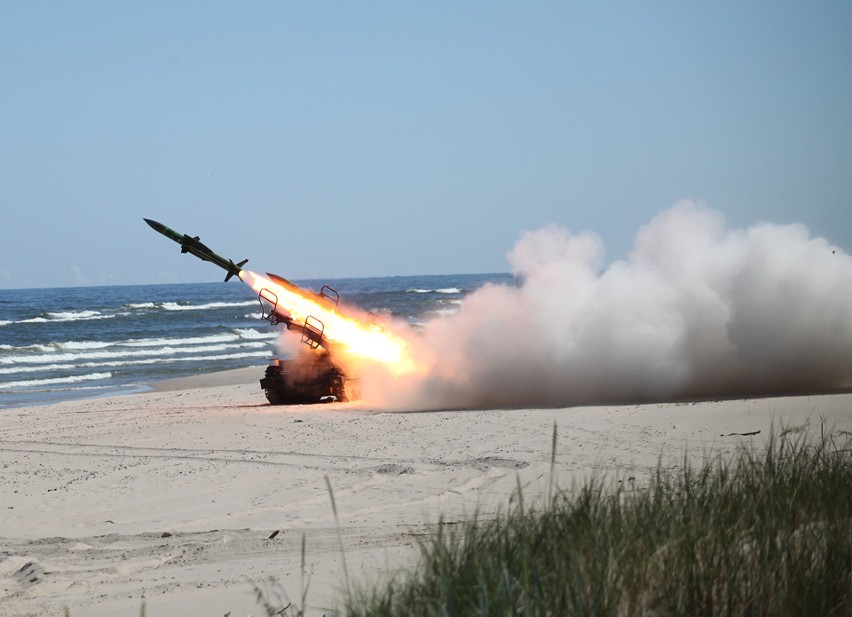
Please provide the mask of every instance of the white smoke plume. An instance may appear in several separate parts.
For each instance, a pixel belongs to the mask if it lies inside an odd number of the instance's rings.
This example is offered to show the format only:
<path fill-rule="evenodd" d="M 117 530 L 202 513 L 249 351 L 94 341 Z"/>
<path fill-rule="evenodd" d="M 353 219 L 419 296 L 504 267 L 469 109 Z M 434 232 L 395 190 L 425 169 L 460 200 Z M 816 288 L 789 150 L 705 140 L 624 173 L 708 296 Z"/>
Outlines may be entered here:
<path fill-rule="evenodd" d="M 852 387 L 852 257 L 799 225 L 758 224 L 744 229 L 727 229 L 722 214 L 692 202 L 681 202 L 658 216 L 638 232 L 630 258 L 603 267 L 604 250 L 599 238 L 589 233 L 574 235 L 557 225 L 524 234 L 508 256 L 519 286 L 487 285 L 466 297 L 457 314 L 432 320 L 415 340 L 416 353 L 429 367 L 424 374 L 394 379 L 376 367 L 363 367 L 361 391 L 368 404 L 404 409 L 514 407 L 673 400 L 814 392 Z"/>

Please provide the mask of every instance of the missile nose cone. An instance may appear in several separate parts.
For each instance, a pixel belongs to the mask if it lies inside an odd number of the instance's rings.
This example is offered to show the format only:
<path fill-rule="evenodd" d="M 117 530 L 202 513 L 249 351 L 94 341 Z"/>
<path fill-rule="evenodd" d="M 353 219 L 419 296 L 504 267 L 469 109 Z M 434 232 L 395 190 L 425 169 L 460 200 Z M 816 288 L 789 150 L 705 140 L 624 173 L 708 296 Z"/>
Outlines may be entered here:
<path fill-rule="evenodd" d="M 146 218 L 142 218 L 150 227 L 159 232 L 161 232 L 164 227 L 162 224 L 154 220 Z"/>

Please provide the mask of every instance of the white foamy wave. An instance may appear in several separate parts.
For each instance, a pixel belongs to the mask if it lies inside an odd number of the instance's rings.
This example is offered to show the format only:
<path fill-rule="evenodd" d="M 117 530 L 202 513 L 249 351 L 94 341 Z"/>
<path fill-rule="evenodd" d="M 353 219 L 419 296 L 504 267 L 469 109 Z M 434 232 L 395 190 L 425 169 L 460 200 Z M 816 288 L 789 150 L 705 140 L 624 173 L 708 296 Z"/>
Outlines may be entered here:
<path fill-rule="evenodd" d="M 219 343 L 235 343 L 239 341 L 275 341 L 279 337 L 276 332 L 262 332 L 249 328 L 247 329 L 236 329 L 228 332 L 198 337 L 174 338 L 133 339 L 114 341 L 71 341 L 56 343 L 49 345 L 35 344 L 23 346 L 0 345 L 0 352 L 5 351 L 20 353 L 31 351 L 50 355 L 49 361 L 56 361 L 60 356 L 57 351 L 86 351 L 113 348 L 116 356 L 127 355 L 132 355 L 132 352 L 120 351 L 120 348 L 148 348 L 155 347 L 170 348 L 176 346 L 209 345 Z M 9 358 L 9 362 L 5 362 L 0 358 L 0 364 L 7 364 L 13 361 L 24 362 L 28 358 L 38 358 L 34 355 Z"/>
<path fill-rule="evenodd" d="M 431 314 L 435 314 L 444 316 L 453 315 L 458 313 L 458 309 L 437 309 L 439 310 L 431 311 Z"/>
<path fill-rule="evenodd" d="M 262 332 L 251 328 L 247 329 L 237 330 L 241 338 L 245 339 L 254 340 L 258 339 L 263 340 L 277 340 L 279 333 L 274 331 L 270 332 Z"/>
<path fill-rule="evenodd" d="M 193 360 L 202 361 L 214 361 L 234 359 L 255 358 L 266 360 L 267 355 L 263 354 L 260 355 L 256 352 L 243 352 L 239 353 L 204 356 L 193 358 Z M 178 358 L 177 361 L 188 360 L 190 358 Z"/>
<path fill-rule="evenodd" d="M 53 352 L 56 349 L 53 347 L 40 344 L 34 344 L 22 346 L 17 346 L 7 345 L 3 344 L 5 345 L 0 345 L 0 350 L 7 351 L 12 351 L 19 352 L 29 350 L 39 351 L 43 353 Z"/>
<path fill-rule="evenodd" d="M 112 377 L 112 373 L 108 372 L 94 373 L 82 375 L 34 380 L 29 380 L 13 382 L 2 384 L 4 388 L 25 388 L 39 386 L 61 384 L 70 384 L 88 381 L 92 381 L 108 379 Z"/>
<path fill-rule="evenodd" d="M 0 365 L 33 364 L 42 364 L 64 362 L 75 363 L 112 358 L 117 359 L 128 357 L 168 356 L 179 354 L 192 354 L 224 351 L 230 349 L 259 349 L 267 347 L 267 343 L 261 342 L 248 341 L 238 343 L 175 348 L 170 346 L 153 349 L 114 351 L 97 351 L 78 353 L 56 353 L 38 356 L 18 356 L 0 357 Z"/>
<path fill-rule="evenodd" d="M 0 326 L 5 326 L 10 324 L 14 322 L 6 320 L 5 320 L 0 320 Z"/>
<path fill-rule="evenodd" d="M 205 362 L 234 359 L 256 358 L 259 360 L 265 358 L 267 354 L 257 351 L 250 351 L 212 355 L 200 355 L 142 358 L 130 360 L 124 360 L 77 362 L 69 364 L 56 364 L 23 366 L 19 365 L 12 367 L 0 368 L 0 375 L 14 375 L 26 373 L 62 371 L 84 368 L 101 368 L 108 367 L 112 368 L 130 366 L 141 366 L 155 364 L 169 364 L 179 362 Z M 1 381 L 0 388 L 7 387 Z"/>
<path fill-rule="evenodd" d="M 206 310 L 220 308 L 237 307 L 254 305 L 258 304 L 256 300 L 250 300 L 252 301 L 247 301 L 231 303 L 225 302 L 214 302 L 205 304 L 193 305 L 186 305 L 173 302 L 166 302 L 162 304 L 162 309 L 170 311 L 181 311 Z"/>
<path fill-rule="evenodd" d="M 454 294 L 458 294 L 462 293 L 460 289 L 455 287 L 451 287 L 447 288 L 442 288 L 433 290 L 429 289 L 425 289 L 415 288 L 406 290 L 407 293 L 417 293 L 421 294 L 428 293 Z"/>
<path fill-rule="evenodd" d="M 192 345 L 233 342 L 239 339 L 238 335 L 231 333 L 221 333 L 217 334 L 198 337 L 175 338 L 133 339 L 117 343 L 119 345 L 129 347 L 151 347 L 181 345 Z"/>
<path fill-rule="evenodd" d="M 100 316 L 100 312 L 88 310 L 82 311 L 51 312 L 47 312 L 47 316 L 52 319 L 61 320 L 66 320 L 87 319 Z"/>
<path fill-rule="evenodd" d="M 234 359 L 256 358 L 259 360 L 266 357 L 265 355 L 256 351 L 250 352 L 242 352 L 212 355 L 196 356 L 176 356 L 164 358 L 150 358 L 109 362 L 88 362 L 77 365 L 77 366 L 84 368 L 139 366 L 154 364 L 170 364 L 180 362 L 205 362 Z"/>
<path fill-rule="evenodd" d="M 144 309 L 155 308 L 158 306 L 153 302 L 145 302 L 143 303 L 129 303 L 124 305 L 125 308 L 140 309 Z"/>
<path fill-rule="evenodd" d="M 277 335 L 275 332 L 263 333 L 253 329 L 238 329 L 229 332 L 200 337 L 193 337 L 173 339 L 164 338 L 154 339 L 145 339 L 131 340 L 115 343 L 118 345 L 129 347 L 152 347 L 164 345 L 190 345 L 233 342 L 240 340 L 277 340 Z"/>
<path fill-rule="evenodd" d="M 14 323 L 55 323 L 77 321 L 84 321 L 106 319 L 110 319 L 115 317 L 115 315 L 105 315 L 95 311 L 72 311 L 68 312 L 49 312 L 45 313 L 46 317 L 41 316 L 22 320 Z"/>
<path fill-rule="evenodd" d="M 66 393 L 68 392 L 101 391 L 116 390 L 116 385 L 105 384 L 99 385 L 80 385 L 74 384 L 70 386 L 62 384 L 58 384 L 54 387 L 44 386 L 34 389 L 24 390 L 24 392 L 37 392 L 41 393 L 58 392 Z"/>
<path fill-rule="evenodd" d="M 24 373 L 66 370 L 77 368 L 82 365 L 73 364 L 69 365 L 63 364 L 55 364 L 51 365 L 25 366 L 17 365 L 12 367 L 0 368 L 0 375 L 7 375 Z"/>
<path fill-rule="evenodd" d="M 74 350 L 101 349 L 115 344 L 111 342 L 93 341 L 69 341 L 57 344 L 58 349 Z"/>

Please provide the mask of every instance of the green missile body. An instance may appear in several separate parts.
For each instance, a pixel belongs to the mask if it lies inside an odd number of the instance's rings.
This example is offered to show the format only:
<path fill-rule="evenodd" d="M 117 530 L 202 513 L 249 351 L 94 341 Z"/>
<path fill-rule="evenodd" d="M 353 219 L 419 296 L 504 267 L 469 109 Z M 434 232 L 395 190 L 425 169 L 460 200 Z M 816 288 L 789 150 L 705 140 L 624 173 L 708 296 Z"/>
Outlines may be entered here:
<path fill-rule="evenodd" d="M 215 264 L 227 272 L 225 281 L 229 280 L 235 275 L 239 277 L 242 267 L 249 261 L 247 259 L 235 264 L 232 260 L 224 258 L 214 252 L 201 242 L 199 236 L 193 237 L 186 234 L 181 234 L 158 222 L 150 219 L 145 218 L 144 220 L 152 229 L 181 245 L 181 252 L 194 255 L 202 260 Z"/>

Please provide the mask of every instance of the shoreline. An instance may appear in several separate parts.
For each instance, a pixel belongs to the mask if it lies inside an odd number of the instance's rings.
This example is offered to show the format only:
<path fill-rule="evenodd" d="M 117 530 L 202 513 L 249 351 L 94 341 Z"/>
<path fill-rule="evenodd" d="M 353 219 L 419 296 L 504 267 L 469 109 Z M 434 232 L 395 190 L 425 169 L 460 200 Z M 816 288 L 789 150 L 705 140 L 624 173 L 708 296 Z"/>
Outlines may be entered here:
<path fill-rule="evenodd" d="M 264 376 L 266 365 L 262 365 L 200 374 L 153 382 L 145 386 L 157 392 L 166 392 L 224 386 L 246 385 L 252 383 L 257 383 L 258 391 L 262 393 L 259 384 L 260 379 Z"/>
<path fill-rule="evenodd" d="M 0 406 L 0 414 L 10 411 L 38 407 L 46 407 L 84 401 L 108 399 L 155 392 L 167 392 L 233 385 L 245 385 L 253 383 L 257 383 L 262 400 L 266 400 L 259 385 L 260 379 L 264 376 L 266 364 L 249 367 L 245 367 L 178 377 L 156 381 L 110 387 L 107 392 L 95 393 L 75 394 L 74 390 L 66 391 L 66 398 L 47 399 L 13 404 L 6 406 Z"/>
<path fill-rule="evenodd" d="M 381 411 L 342 402 L 319 406 L 270 406 L 255 381 L 262 369 L 253 367 L 171 380 L 159 389 L 135 394 L 4 410 L 0 415 L 0 493 L 0 615 L 60 614 L 67 605 L 73 617 L 138 613 L 143 600 L 150 615 L 258 614 L 254 586 L 298 600 L 301 592 L 301 541 L 306 537 L 306 576 L 311 578 L 306 615 L 318 617 L 334 607 L 344 580 L 341 545 L 353 579 L 376 581 L 412 565 L 418 557 L 418 540 L 442 519 L 452 523 L 477 513 L 485 518 L 505 508 L 512 493 L 521 485 L 526 503 L 539 504 L 553 483 L 566 489 L 598 472 L 614 479 L 628 474 L 641 482 L 658 468 L 681 469 L 685 459 L 698 463 L 706 453 L 726 452 L 745 442 L 759 446 L 781 425 L 801 436 L 831 430 L 852 432 L 852 393 L 701 402 L 594 406 L 554 409 L 449 410 L 415 413 Z M 557 432 L 555 465 L 550 467 L 554 426 Z M 338 511 L 332 511 L 329 485 Z"/>

